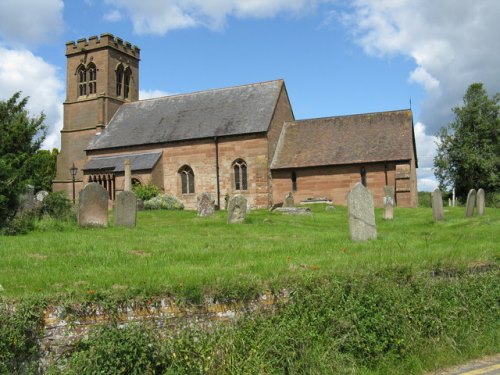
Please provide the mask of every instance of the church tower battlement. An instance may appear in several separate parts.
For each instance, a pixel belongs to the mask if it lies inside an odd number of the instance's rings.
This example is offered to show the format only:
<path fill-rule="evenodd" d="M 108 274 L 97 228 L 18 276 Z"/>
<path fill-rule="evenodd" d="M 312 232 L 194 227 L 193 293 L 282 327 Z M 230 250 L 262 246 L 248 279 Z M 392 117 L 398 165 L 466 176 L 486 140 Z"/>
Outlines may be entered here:
<path fill-rule="evenodd" d="M 85 149 L 94 136 L 102 131 L 107 125 L 118 108 L 125 103 L 139 100 L 139 73 L 140 51 L 138 47 L 111 34 L 107 33 L 99 36 L 93 36 L 66 43 L 67 68 L 66 73 L 66 99 L 64 103 L 64 115 L 63 128 L 61 132 L 61 150 L 58 156 L 56 178 L 53 182 L 53 190 L 66 190 L 69 194 L 72 189 L 72 177 L 69 171 L 73 164 L 78 168 L 76 179 L 78 192 L 84 185 L 82 169 L 86 161 Z"/>

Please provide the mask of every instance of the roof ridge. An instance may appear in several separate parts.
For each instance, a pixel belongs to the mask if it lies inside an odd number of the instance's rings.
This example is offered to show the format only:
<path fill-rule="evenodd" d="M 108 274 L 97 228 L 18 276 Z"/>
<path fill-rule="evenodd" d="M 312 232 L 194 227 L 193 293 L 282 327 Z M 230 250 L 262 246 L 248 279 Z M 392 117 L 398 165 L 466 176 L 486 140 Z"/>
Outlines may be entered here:
<path fill-rule="evenodd" d="M 304 122 L 318 120 L 333 119 L 337 118 L 350 117 L 363 116 L 381 114 L 388 113 L 405 112 L 409 111 L 412 112 L 412 111 L 410 108 L 393 110 L 383 111 L 373 112 L 361 113 L 353 114 L 341 115 L 329 116 L 313 118 L 290 121 L 287 123 L 291 123 Z"/>
<path fill-rule="evenodd" d="M 112 158 L 128 156 L 132 156 L 149 155 L 155 154 L 162 153 L 162 151 L 154 151 L 152 152 L 133 153 L 127 154 L 108 155 L 102 156 L 93 156 L 93 159 L 99 159 Z"/>

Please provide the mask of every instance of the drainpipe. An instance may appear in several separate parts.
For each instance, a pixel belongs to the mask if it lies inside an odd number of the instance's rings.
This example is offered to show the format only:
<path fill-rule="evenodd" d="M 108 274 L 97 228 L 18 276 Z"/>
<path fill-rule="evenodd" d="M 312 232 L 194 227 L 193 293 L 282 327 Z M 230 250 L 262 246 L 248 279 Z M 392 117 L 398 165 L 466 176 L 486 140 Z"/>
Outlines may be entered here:
<path fill-rule="evenodd" d="M 217 206 L 219 210 L 220 208 L 220 190 L 219 171 L 219 156 L 218 141 L 218 137 L 216 136 L 214 136 L 215 149 L 216 155 L 216 175 L 217 195 Z"/>

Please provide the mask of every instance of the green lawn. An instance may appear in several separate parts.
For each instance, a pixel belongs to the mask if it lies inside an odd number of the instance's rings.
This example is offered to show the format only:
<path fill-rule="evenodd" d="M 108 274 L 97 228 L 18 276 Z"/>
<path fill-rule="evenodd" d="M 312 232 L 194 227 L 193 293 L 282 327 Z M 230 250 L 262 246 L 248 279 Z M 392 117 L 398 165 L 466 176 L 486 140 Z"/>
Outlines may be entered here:
<path fill-rule="evenodd" d="M 346 207 L 336 207 L 334 211 L 325 212 L 323 205 L 316 205 L 312 217 L 283 215 L 262 210 L 251 211 L 246 223 L 241 225 L 226 225 L 226 212 L 218 212 L 215 218 L 198 218 L 194 211 L 146 211 L 138 213 L 138 226 L 133 229 L 119 228 L 81 229 L 74 225 L 63 225 L 61 230 L 47 222 L 39 223 L 37 230 L 27 235 L 14 237 L 0 236 L 0 296 L 15 299 L 35 294 L 54 299 L 67 297 L 78 299 L 96 293 L 121 296 L 163 294 L 171 293 L 183 297 L 198 298 L 206 293 L 229 296 L 251 296 L 264 289 L 285 286 L 310 275 L 372 273 L 390 268 L 409 268 L 414 273 L 425 273 L 438 269 L 460 269 L 498 263 L 500 252 L 500 209 L 487 209 L 485 216 L 464 219 L 464 208 L 449 208 L 445 209 L 446 221 L 438 223 L 433 222 L 431 208 L 406 209 L 396 208 L 394 221 L 383 221 L 381 209 L 376 211 L 378 240 L 361 243 L 351 242 L 349 238 Z"/>

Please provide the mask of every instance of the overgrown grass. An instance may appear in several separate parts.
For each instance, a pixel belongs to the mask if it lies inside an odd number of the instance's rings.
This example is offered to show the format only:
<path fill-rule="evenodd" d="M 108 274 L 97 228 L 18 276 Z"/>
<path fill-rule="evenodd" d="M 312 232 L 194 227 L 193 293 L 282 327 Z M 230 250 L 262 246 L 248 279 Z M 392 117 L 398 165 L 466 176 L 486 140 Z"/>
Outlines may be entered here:
<path fill-rule="evenodd" d="M 218 212 L 215 218 L 198 218 L 193 211 L 149 211 L 139 212 L 137 227 L 133 229 L 108 227 L 102 228 L 80 229 L 75 224 L 41 221 L 34 232 L 18 237 L 0 236 L 0 296 L 17 299 L 32 295 L 38 295 L 50 300 L 65 299 L 84 300 L 88 294 L 121 297 L 136 295 L 174 294 L 182 298 L 198 300 L 205 294 L 219 296 L 245 298 L 253 296 L 264 289 L 288 286 L 308 276 L 370 274 L 389 267 L 404 267 L 416 273 L 427 273 L 438 268 L 464 269 L 498 262 L 500 237 L 500 209 L 487 209 L 485 216 L 466 219 L 462 208 L 449 208 L 445 209 L 446 221 L 435 223 L 429 208 L 408 209 L 396 208 L 394 221 L 382 221 L 382 211 L 377 209 L 378 240 L 361 243 L 351 242 L 349 238 L 346 207 L 338 207 L 326 213 L 323 205 L 313 206 L 314 215 L 310 217 L 281 215 L 263 210 L 252 211 L 246 223 L 241 225 L 226 225 L 226 212 Z"/>

